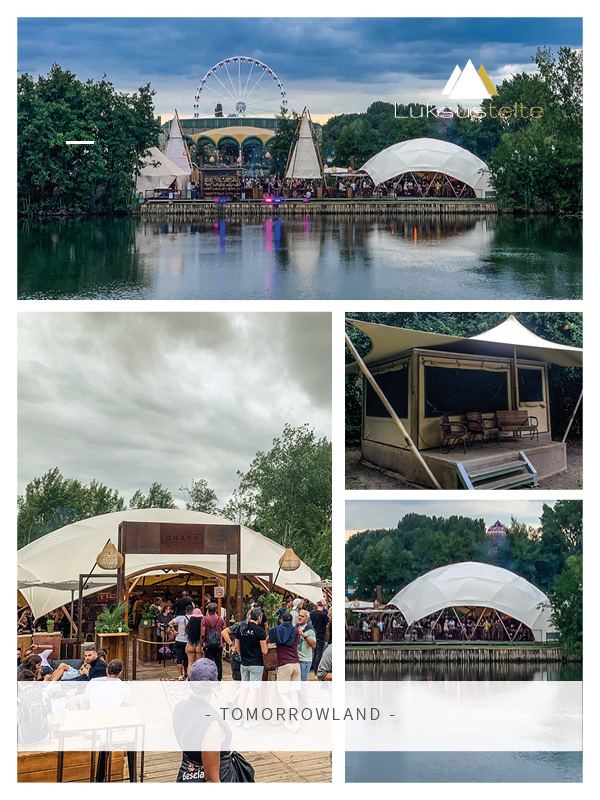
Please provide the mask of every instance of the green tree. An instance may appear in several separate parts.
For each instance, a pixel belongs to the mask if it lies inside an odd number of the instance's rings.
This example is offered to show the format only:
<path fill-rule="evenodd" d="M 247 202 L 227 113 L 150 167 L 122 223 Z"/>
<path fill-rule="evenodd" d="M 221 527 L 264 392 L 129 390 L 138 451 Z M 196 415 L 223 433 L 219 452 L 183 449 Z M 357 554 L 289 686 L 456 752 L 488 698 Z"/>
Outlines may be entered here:
<path fill-rule="evenodd" d="M 86 485 L 75 479 L 64 478 L 57 466 L 42 475 L 35 478 L 27 484 L 24 494 L 17 497 L 18 512 L 17 523 L 17 546 L 21 547 L 50 532 L 71 523 L 94 516 L 124 510 L 125 502 L 118 492 L 95 480 Z"/>
<path fill-rule="evenodd" d="M 54 64 L 47 75 L 35 79 L 28 74 L 19 75 L 17 90 L 18 199 L 20 212 L 61 211 L 83 213 L 121 213 L 130 211 L 134 202 L 135 175 L 150 147 L 156 143 L 159 130 L 152 99 L 154 93 L 147 84 L 131 94 L 117 92 L 105 76 L 99 81 L 79 81 L 75 74 Z M 93 140 L 95 144 L 88 147 L 66 145 L 67 140 Z"/>
<path fill-rule="evenodd" d="M 565 653 L 569 657 L 581 657 L 583 648 L 583 562 L 582 557 L 573 555 L 567 559 L 566 569 L 558 577 L 554 585 L 554 591 L 550 599 L 552 610 L 552 621 L 559 633 L 560 641 Z"/>
<path fill-rule="evenodd" d="M 207 480 L 203 479 L 191 480 L 191 486 L 180 487 L 180 491 L 184 492 L 190 497 L 186 504 L 186 509 L 189 510 L 203 512 L 211 514 L 218 514 L 218 499 L 216 493 L 209 486 Z"/>
<path fill-rule="evenodd" d="M 247 500 L 249 513 L 249 524 L 255 529 L 285 546 L 292 546 L 299 557 L 316 570 L 315 553 L 320 553 L 321 568 L 326 547 L 323 543 L 323 537 L 331 539 L 331 444 L 326 438 L 318 439 L 307 424 L 296 428 L 286 424 L 282 435 L 274 439 L 272 447 L 267 453 L 259 450 L 246 473 L 238 473 L 240 477 L 239 493 Z M 326 573 L 320 573 L 324 578 L 329 575 L 330 561 Z"/>
<path fill-rule="evenodd" d="M 277 123 L 275 135 L 270 145 L 269 149 L 271 156 L 270 163 L 271 171 L 276 175 L 283 178 L 288 157 L 298 123 L 298 114 L 293 110 L 289 115 L 282 107 L 280 114 L 276 115 Z"/>
<path fill-rule="evenodd" d="M 149 488 L 147 495 L 144 495 L 141 490 L 136 490 L 130 501 L 130 508 L 135 509 L 166 508 L 171 509 L 177 508 L 171 493 L 168 489 L 164 488 L 161 483 L 153 482 Z"/>

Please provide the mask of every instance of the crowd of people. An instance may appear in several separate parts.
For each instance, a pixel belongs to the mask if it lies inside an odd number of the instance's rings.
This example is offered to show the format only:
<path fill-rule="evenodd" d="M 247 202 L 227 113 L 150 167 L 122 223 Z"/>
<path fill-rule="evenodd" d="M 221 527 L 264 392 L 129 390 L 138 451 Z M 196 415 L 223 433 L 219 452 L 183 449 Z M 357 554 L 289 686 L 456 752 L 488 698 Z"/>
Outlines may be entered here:
<path fill-rule="evenodd" d="M 369 176 L 362 173 L 352 173 L 342 176 L 327 176 L 326 180 L 316 179 L 303 179 L 283 180 L 274 176 L 249 175 L 238 177 L 230 175 L 210 178 L 210 196 L 214 195 L 221 179 L 222 187 L 217 193 L 233 201 L 281 197 L 285 199 L 300 199 L 308 201 L 318 198 L 333 199 L 400 199 L 407 198 L 470 199 L 475 198 L 475 191 L 463 182 L 446 175 L 411 174 L 398 176 L 376 185 Z M 190 185 L 190 199 L 203 199 L 200 183 Z M 258 198 L 253 190 L 259 190 Z"/>
<path fill-rule="evenodd" d="M 346 635 L 348 640 L 357 635 L 360 641 L 432 641 L 481 641 L 498 642 L 505 641 L 520 642 L 533 640 L 533 634 L 529 628 L 516 620 L 499 614 L 489 615 L 470 613 L 460 617 L 447 615 L 433 614 L 408 625 L 402 614 L 398 612 L 393 614 L 361 614 L 357 626 L 347 626 Z"/>

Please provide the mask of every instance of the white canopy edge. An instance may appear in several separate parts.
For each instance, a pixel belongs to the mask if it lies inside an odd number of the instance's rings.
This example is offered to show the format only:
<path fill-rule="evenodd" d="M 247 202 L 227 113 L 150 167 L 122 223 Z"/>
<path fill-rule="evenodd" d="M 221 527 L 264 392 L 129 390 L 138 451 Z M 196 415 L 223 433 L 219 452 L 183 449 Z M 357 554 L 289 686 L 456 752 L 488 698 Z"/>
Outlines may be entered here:
<path fill-rule="evenodd" d="M 560 344 L 548 341 L 530 331 L 511 314 L 503 323 L 481 334 L 471 337 L 463 337 L 432 333 L 348 319 L 346 321 L 367 335 L 372 343 L 372 349 L 363 359 L 367 365 L 371 364 L 384 363 L 411 349 L 428 349 L 456 343 L 456 352 L 485 356 L 494 355 L 503 356 L 512 358 L 516 346 L 518 358 L 536 360 L 563 366 L 583 367 L 583 349 Z M 359 368 L 356 363 L 346 365 L 346 373 L 357 372 Z"/>
<path fill-rule="evenodd" d="M 178 509 L 133 509 L 94 517 L 67 525 L 40 538 L 20 549 L 17 554 L 19 581 L 39 581 L 44 584 L 78 581 L 80 574 L 89 574 L 94 566 L 96 557 L 110 537 L 115 544 L 118 538 L 118 526 L 123 520 L 134 521 L 215 524 L 232 524 L 232 522 L 214 515 Z M 278 561 L 285 549 L 275 541 L 241 525 L 241 571 L 248 574 L 272 573 L 274 579 L 279 569 Z M 128 555 L 126 561 L 127 575 L 146 569 L 149 574 L 164 574 L 162 568 L 170 565 L 185 566 L 208 570 L 220 575 L 226 573 L 226 555 L 169 555 L 151 554 L 147 555 Z M 322 579 L 302 561 L 300 567 L 294 572 L 280 572 L 276 583 L 280 591 L 287 591 L 315 602 L 322 599 L 322 590 L 309 584 Z M 37 618 L 65 604 L 71 597 L 70 591 L 40 586 L 22 587 L 21 592 Z M 104 583 L 85 590 L 85 596 L 114 585 L 115 580 L 107 577 Z M 95 570 L 94 580 L 102 580 L 102 573 Z"/>

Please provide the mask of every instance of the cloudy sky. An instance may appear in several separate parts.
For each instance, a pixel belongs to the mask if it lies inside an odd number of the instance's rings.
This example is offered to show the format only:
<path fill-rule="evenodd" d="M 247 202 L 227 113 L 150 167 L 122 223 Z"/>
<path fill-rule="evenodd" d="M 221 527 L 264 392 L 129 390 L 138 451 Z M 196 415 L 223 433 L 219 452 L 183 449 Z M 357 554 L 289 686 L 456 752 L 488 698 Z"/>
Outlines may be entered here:
<path fill-rule="evenodd" d="M 434 500 L 430 501 L 412 500 L 388 501 L 384 500 L 370 501 L 346 501 L 346 538 L 356 532 L 368 529 L 395 528 L 399 520 L 408 513 L 416 513 L 448 517 L 452 515 L 461 515 L 473 518 L 483 518 L 489 527 L 498 519 L 506 525 L 510 524 L 511 516 L 515 516 L 522 523 L 538 526 L 544 502 L 548 505 L 554 505 L 555 500 L 519 500 L 511 498 L 510 504 L 497 501 L 469 499 L 465 500 Z"/>
<path fill-rule="evenodd" d="M 19 318 L 19 492 L 34 477 L 57 465 L 65 476 L 88 482 L 94 478 L 121 492 L 127 502 L 136 489 L 146 490 L 156 480 L 171 490 L 182 508 L 185 496 L 178 490 L 193 479 L 206 478 L 223 504 L 240 482 L 235 471 L 247 469 L 257 450 L 268 450 L 287 422 L 295 426 L 308 422 L 318 435 L 330 437 L 331 367 L 331 315 L 312 313 L 20 313 Z"/>
<path fill-rule="evenodd" d="M 267 63 L 284 83 L 290 107 L 300 111 L 306 104 L 319 122 L 336 113 L 362 111 L 374 100 L 401 101 L 435 101 L 457 63 L 462 68 L 470 57 L 477 69 L 481 63 L 496 84 L 517 71 L 533 71 L 531 57 L 539 45 L 582 47 L 582 22 L 576 18 L 319 18 L 270 18 L 156 19 L 103 18 L 99 19 L 21 19 L 19 25 L 19 70 L 36 75 L 46 73 L 54 62 L 75 72 L 82 79 L 103 77 L 104 72 L 119 90 L 130 91 L 149 81 L 156 91 L 156 112 L 168 118 L 176 106 L 181 116 L 192 116 L 195 91 L 205 73 L 215 64 L 231 56 L 250 56 Z"/>

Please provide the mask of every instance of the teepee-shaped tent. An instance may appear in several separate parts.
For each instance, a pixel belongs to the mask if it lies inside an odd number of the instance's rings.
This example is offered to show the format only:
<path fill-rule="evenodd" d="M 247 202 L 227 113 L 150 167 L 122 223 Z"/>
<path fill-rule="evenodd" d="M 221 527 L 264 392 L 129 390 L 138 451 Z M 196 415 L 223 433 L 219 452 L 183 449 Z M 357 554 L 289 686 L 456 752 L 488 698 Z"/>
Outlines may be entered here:
<path fill-rule="evenodd" d="M 323 167 L 309 111 L 305 106 L 297 127 L 287 163 L 285 175 L 285 179 L 314 179 L 323 178 Z"/>
<path fill-rule="evenodd" d="M 175 114 L 171 122 L 169 132 L 169 137 L 164 152 L 167 157 L 181 169 L 185 171 L 188 175 L 191 175 L 192 169 L 190 154 L 185 140 L 179 119 L 177 110 L 175 110 Z"/>

